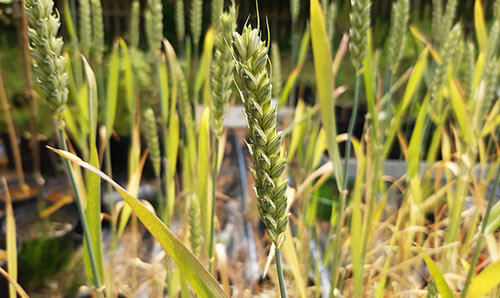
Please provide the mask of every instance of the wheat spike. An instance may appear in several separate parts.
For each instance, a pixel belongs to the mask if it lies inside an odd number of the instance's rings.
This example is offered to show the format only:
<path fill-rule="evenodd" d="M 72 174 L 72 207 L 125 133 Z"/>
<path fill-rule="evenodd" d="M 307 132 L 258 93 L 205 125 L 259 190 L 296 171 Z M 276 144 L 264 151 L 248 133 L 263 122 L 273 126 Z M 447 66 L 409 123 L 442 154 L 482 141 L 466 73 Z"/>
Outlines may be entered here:
<path fill-rule="evenodd" d="M 438 40 L 439 35 L 440 37 L 441 24 L 442 20 L 443 8 L 442 0 L 432 0 L 432 34 L 434 41 Z"/>
<path fill-rule="evenodd" d="M 130 23 L 129 34 L 129 40 L 130 48 L 136 49 L 138 47 L 140 38 L 140 5 L 139 0 L 135 0 L 132 2 L 131 9 Z"/>
<path fill-rule="evenodd" d="M 228 12 L 223 12 L 216 26 L 218 32 L 215 41 L 214 60 L 212 66 L 212 94 L 213 102 L 211 107 L 212 109 L 212 117 L 214 124 L 214 128 L 217 135 L 221 135 L 222 133 L 224 118 L 232 93 L 233 72 L 234 64 L 230 47 L 232 43 L 232 35 L 236 28 L 236 12 L 233 4 Z"/>
<path fill-rule="evenodd" d="M 191 248 L 194 255 L 199 257 L 201 250 L 202 237 L 201 232 L 201 219 L 199 199 L 196 195 L 192 194 L 189 198 L 189 216 L 190 238 Z"/>
<path fill-rule="evenodd" d="M 391 27 L 389 37 L 388 60 L 389 60 L 388 64 L 391 70 L 393 75 L 396 75 L 400 61 L 403 55 L 405 42 L 406 30 L 408 22 L 409 16 L 409 0 L 399 0 L 393 3 L 391 17 Z"/>
<path fill-rule="evenodd" d="M 293 23 L 294 22 L 296 22 L 298 18 L 300 10 L 300 0 L 290 0 L 290 11 Z"/>
<path fill-rule="evenodd" d="M 203 1 L 201 0 L 192 0 L 191 2 L 190 13 L 190 19 L 191 37 L 194 44 L 196 45 L 199 43 L 201 34 L 202 26 L 202 13 Z"/>
<path fill-rule="evenodd" d="M 144 129 L 147 145 L 149 149 L 149 157 L 151 162 L 153 166 L 154 173 L 156 177 L 160 177 L 161 165 L 161 155 L 160 151 L 159 140 L 157 131 L 156 120 L 154 112 L 152 108 L 147 108 L 144 113 L 143 118 L 144 116 L 144 125 L 145 123 Z"/>
<path fill-rule="evenodd" d="M 92 50 L 91 52 L 93 60 L 99 66 L 102 62 L 104 50 L 104 30 L 103 23 L 102 8 L 100 0 L 91 0 L 92 12 L 93 39 L 92 44 Z"/>
<path fill-rule="evenodd" d="M 216 27 L 223 12 L 224 6 L 224 0 L 212 0 L 211 7 L 211 21 L 212 25 Z"/>
<path fill-rule="evenodd" d="M 233 40 L 233 46 L 235 58 L 235 79 L 241 91 L 242 100 L 244 104 L 246 120 L 249 131 L 249 136 L 247 140 L 247 146 L 255 167 L 251 171 L 255 181 L 254 191 L 258 200 L 260 217 L 266 227 L 268 236 L 278 249 L 282 247 L 285 238 L 284 233 L 287 223 L 286 207 L 287 203 L 286 192 L 288 181 L 281 177 L 286 167 L 286 160 L 281 156 L 280 147 L 282 140 L 282 134 L 277 131 L 277 116 L 276 109 L 271 106 L 271 98 L 272 88 L 267 69 L 268 55 L 268 47 L 260 38 L 259 30 L 246 26 L 243 30 L 242 34 L 234 33 Z"/>
<path fill-rule="evenodd" d="M 177 40 L 180 41 L 184 40 L 185 34 L 185 27 L 184 8 L 184 4 L 183 0 L 176 0 L 175 7 L 175 12 L 176 30 Z"/>
<path fill-rule="evenodd" d="M 79 42 L 80 40 L 79 46 L 81 51 L 84 56 L 88 57 L 90 51 L 92 36 L 91 17 L 91 13 L 90 4 L 89 0 L 79 0 L 79 20 L 78 18 L 79 24 Z"/>
<path fill-rule="evenodd" d="M 54 118 L 60 125 L 63 125 L 63 115 L 68 96 L 67 81 L 67 74 L 65 70 L 65 59 L 61 54 L 63 46 L 63 38 L 56 36 L 60 26 L 59 13 L 53 13 L 53 6 L 54 4 L 52 0 L 25 0 L 25 10 L 29 25 L 30 48 L 30 52 L 33 59 L 34 72 L 41 96 L 45 98 L 52 110 Z"/>
<path fill-rule="evenodd" d="M 147 4 L 147 8 L 145 14 L 145 21 L 146 35 L 148 42 L 149 48 L 151 55 L 155 58 L 159 56 L 161 49 L 161 44 L 163 36 L 163 11 L 162 4 L 161 0 L 148 0 Z"/>
<path fill-rule="evenodd" d="M 442 97 L 442 89 L 446 81 L 447 73 L 451 62 L 455 54 L 458 43 L 461 36 L 461 27 L 458 23 L 450 32 L 443 46 L 441 53 L 441 62 L 436 68 L 430 88 L 431 100 L 429 107 L 430 107 L 430 113 L 432 120 L 439 123 L 444 120 L 444 103 Z"/>
<path fill-rule="evenodd" d="M 366 54 L 367 42 L 367 33 L 370 27 L 370 12 L 371 0 L 351 0 L 351 12 L 349 16 L 350 17 L 351 27 L 350 29 L 351 41 L 349 45 L 351 55 L 351 59 L 354 66 L 357 71 L 361 68 L 363 60 Z"/>

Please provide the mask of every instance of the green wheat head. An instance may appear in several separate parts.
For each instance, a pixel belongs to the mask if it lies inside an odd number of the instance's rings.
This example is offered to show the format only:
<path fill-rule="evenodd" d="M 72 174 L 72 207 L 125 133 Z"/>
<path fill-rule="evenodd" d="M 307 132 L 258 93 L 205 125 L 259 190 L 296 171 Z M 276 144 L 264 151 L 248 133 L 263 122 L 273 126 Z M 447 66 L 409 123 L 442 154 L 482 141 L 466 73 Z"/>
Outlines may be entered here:
<path fill-rule="evenodd" d="M 498 77 L 498 69 L 499 63 L 498 56 L 500 25 L 500 21 L 495 21 L 489 32 L 489 38 L 487 47 L 486 52 L 486 57 L 485 61 L 487 61 L 486 67 L 483 74 L 483 78 L 485 82 L 483 109 L 482 109 L 484 114 L 488 114 L 488 112 L 495 98 L 495 91 L 497 87 Z"/>
<path fill-rule="evenodd" d="M 473 78 L 476 66 L 476 59 L 475 46 L 472 41 L 468 41 L 465 48 L 465 53 L 463 58 L 464 60 L 465 67 L 463 78 L 463 82 L 465 94 L 471 98 L 472 94 L 471 95 L 472 90 Z"/>
<path fill-rule="evenodd" d="M 91 13 L 90 4 L 89 0 L 79 0 L 79 20 L 78 18 L 79 24 L 79 38 L 80 44 L 79 44 L 81 52 L 87 57 L 88 57 L 90 51 L 92 36 L 91 17 Z"/>
<path fill-rule="evenodd" d="M 444 102 L 442 96 L 442 89 L 446 83 L 447 73 L 454 56 L 461 37 L 461 28 L 460 24 L 456 24 L 453 28 L 447 38 L 440 53 L 441 57 L 441 63 L 436 67 L 430 89 L 431 101 L 429 106 L 431 118 L 436 122 L 439 122 L 443 120 L 444 108 Z"/>
<path fill-rule="evenodd" d="M 232 88 L 234 63 L 230 47 L 232 43 L 232 35 L 236 28 L 236 10 L 233 4 L 228 12 L 222 13 L 216 26 L 218 32 L 215 39 L 215 48 L 212 66 L 212 95 L 213 101 L 211 105 L 215 131 L 217 135 L 221 135 L 222 133 L 225 115 L 232 93 Z"/>
<path fill-rule="evenodd" d="M 212 0 L 211 7 L 211 21 L 214 26 L 218 26 L 217 25 L 219 22 L 219 20 L 223 12 L 224 6 L 224 0 Z"/>
<path fill-rule="evenodd" d="M 331 1 L 326 8 L 325 13 L 325 24 L 331 50 L 333 47 L 333 40 L 335 32 L 335 22 L 337 15 L 337 7 L 336 2 Z"/>
<path fill-rule="evenodd" d="M 361 68 L 363 60 L 366 54 L 367 42 L 367 33 L 370 27 L 370 12 L 371 0 L 351 0 L 351 9 L 350 18 L 351 26 L 350 30 L 351 40 L 350 44 L 349 44 L 352 62 L 356 70 L 359 70 Z"/>
<path fill-rule="evenodd" d="M 160 54 L 161 48 L 161 43 L 163 36 L 163 11 L 162 4 L 161 0 L 148 0 L 147 4 L 147 8 L 145 14 L 145 23 L 146 35 L 149 47 L 150 52 L 152 57 L 156 57 Z"/>
<path fill-rule="evenodd" d="M 183 0 L 176 0 L 175 7 L 175 12 L 176 30 L 177 40 L 180 41 L 184 40 L 185 34 L 185 29 L 184 8 L 184 4 Z"/>
<path fill-rule="evenodd" d="M 443 5 L 442 0 L 432 0 L 432 35 L 435 42 L 438 38 L 439 38 L 442 19 L 443 9 Z"/>
<path fill-rule="evenodd" d="M 393 75 L 397 74 L 398 67 L 404 51 L 404 48 L 406 32 L 409 16 L 409 0 L 399 0 L 393 3 L 391 17 L 391 27 L 389 36 L 388 63 Z"/>
<path fill-rule="evenodd" d="M 438 41 L 440 41 L 445 40 L 452 26 L 454 17 L 455 17 L 458 1 L 456 0 L 448 0 L 447 3 L 444 15 L 442 18 L 441 26 L 440 27 Z"/>
<path fill-rule="evenodd" d="M 293 23 L 294 22 L 296 22 L 298 18 L 300 10 L 300 0 L 290 0 L 290 11 Z"/>
<path fill-rule="evenodd" d="M 273 86 L 272 91 L 273 98 L 279 98 L 281 94 L 282 86 L 281 60 L 280 51 L 277 42 L 273 42 L 271 48 L 271 53 L 272 71 L 271 75 L 272 85 Z"/>
<path fill-rule="evenodd" d="M 184 73 L 179 65 L 176 66 L 175 74 L 178 79 L 178 83 L 180 94 L 178 104 L 179 109 L 179 113 L 182 117 L 184 124 L 186 128 L 192 127 L 193 121 L 192 111 L 191 109 L 190 98 L 188 90 L 188 84 L 185 77 Z"/>
<path fill-rule="evenodd" d="M 233 46 L 236 64 L 235 71 L 235 79 L 241 91 L 242 100 L 244 104 L 246 120 L 249 131 L 249 137 L 246 142 L 255 168 L 251 170 L 255 181 L 254 191 L 258 200 L 260 218 L 266 226 L 268 236 L 278 249 L 282 246 L 285 238 L 284 233 L 287 223 L 287 216 L 286 211 L 287 201 L 286 192 L 288 181 L 281 177 L 287 165 L 285 159 L 281 156 L 280 147 L 282 140 L 282 134 L 277 131 L 277 116 L 276 109 L 271 106 L 271 98 L 272 88 L 267 69 L 268 55 L 268 47 L 260 38 L 259 30 L 246 26 L 243 30 L 242 34 L 234 33 L 233 40 Z"/>
<path fill-rule="evenodd" d="M 496 20 L 500 22 L 500 0 L 496 0 L 494 3 L 494 16 Z"/>
<path fill-rule="evenodd" d="M 199 256 L 201 251 L 202 238 L 201 231 L 201 219 L 199 199 L 196 195 L 192 194 L 189 199 L 189 209 L 188 213 L 189 217 L 190 239 L 191 247 L 192 251 L 195 256 Z"/>
<path fill-rule="evenodd" d="M 42 97 L 46 98 L 52 110 L 54 119 L 62 126 L 63 113 L 68 96 L 67 81 L 67 74 L 65 70 L 65 59 L 61 54 L 63 46 L 63 38 L 56 36 L 60 26 L 59 14 L 53 12 L 53 8 L 54 4 L 52 0 L 25 0 L 25 10 L 29 25 L 30 48 L 30 52 L 33 59 L 34 73 Z"/>
<path fill-rule="evenodd" d="M 195 45 L 199 43 L 201 34 L 202 26 L 202 14 L 203 0 L 192 0 L 191 2 L 190 13 L 190 24 L 191 34 L 192 40 Z"/>
<path fill-rule="evenodd" d="M 92 50 L 91 54 L 94 61 L 99 66 L 102 62 L 104 50 L 104 32 L 103 21 L 102 8 L 100 0 L 91 0 L 92 12 L 93 39 L 92 44 Z"/>
<path fill-rule="evenodd" d="M 140 38 L 140 5 L 139 0 L 135 0 L 132 2 L 131 9 L 130 23 L 129 34 L 129 40 L 130 48 L 134 48 L 135 49 L 138 47 Z"/>
<path fill-rule="evenodd" d="M 144 129 L 147 145 L 149 149 L 149 157 L 151 162 L 153 166 L 154 173 L 156 177 L 160 177 L 161 165 L 161 156 L 159 142 L 159 138 L 157 132 L 156 120 L 154 112 L 152 108 L 147 108 L 145 111 L 143 116 L 144 120 L 144 125 L 145 123 Z"/>

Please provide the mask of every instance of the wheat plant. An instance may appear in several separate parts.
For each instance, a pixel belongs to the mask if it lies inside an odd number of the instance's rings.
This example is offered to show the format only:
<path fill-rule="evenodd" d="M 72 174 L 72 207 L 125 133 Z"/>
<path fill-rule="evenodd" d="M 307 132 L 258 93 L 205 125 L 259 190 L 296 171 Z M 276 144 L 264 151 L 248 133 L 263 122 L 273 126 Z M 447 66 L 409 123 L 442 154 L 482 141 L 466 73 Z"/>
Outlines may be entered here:
<path fill-rule="evenodd" d="M 244 104 L 246 120 L 249 131 L 249 137 L 247 141 L 247 146 L 255 168 L 251 171 L 255 181 L 254 189 L 259 203 L 259 212 L 261 220 L 265 224 L 267 234 L 276 247 L 276 261 L 280 282 L 281 297 L 286 297 L 281 264 L 281 252 L 285 239 L 285 230 L 287 223 L 287 201 L 286 192 L 288 180 L 281 177 L 286 168 L 286 162 L 282 155 L 280 148 L 282 139 L 281 133 L 277 131 L 276 110 L 271 104 L 272 87 L 267 68 L 268 56 L 268 46 L 261 40 L 260 31 L 249 26 L 244 26 L 242 34 L 234 33 L 233 47 L 235 58 L 235 80 L 241 91 L 241 97 Z"/>

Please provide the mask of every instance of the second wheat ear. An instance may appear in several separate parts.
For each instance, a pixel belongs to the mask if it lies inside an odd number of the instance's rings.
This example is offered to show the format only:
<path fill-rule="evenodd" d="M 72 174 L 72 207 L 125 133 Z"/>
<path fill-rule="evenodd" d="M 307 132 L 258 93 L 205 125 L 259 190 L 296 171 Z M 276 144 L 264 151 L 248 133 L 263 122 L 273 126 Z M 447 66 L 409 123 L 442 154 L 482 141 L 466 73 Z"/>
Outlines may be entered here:
<path fill-rule="evenodd" d="M 282 140 L 282 133 L 277 131 L 277 111 L 271 104 L 272 85 L 269 78 L 267 66 L 268 60 L 268 47 L 260 38 L 259 30 L 246 26 L 243 30 L 242 34 L 234 33 L 233 40 L 233 45 L 235 60 L 235 80 L 241 92 L 249 134 L 247 145 L 254 164 L 254 169 L 251 170 L 255 181 L 254 191 L 258 200 L 260 218 L 265 225 L 268 236 L 278 249 L 282 247 L 285 238 L 284 233 L 287 223 L 286 207 L 287 203 L 286 192 L 288 181 L 281 177 L 286 167 L 286 161 L 281 154 L 280 147 Z"/>
<path fill-rule="evenodd" d="M 255 183 L 254 189 L 258 202 L 258 208 L 261 221 L 265 224 L 267 234 L 276 247 L 276 265 L 278 274 L 281 298 L 286 298 L 286 290 L 281 262 L 281 250 L 285 241 L 285 231 L 287 224 L 287 199 L 286 192 L 288 183 L 288 179 L 283 179 L 282 175 L 286 168 L 286 161 L 281 153 L 282 133 L 277 131 L 277 115 L 276 108 L 271 105 L 272 87 L 268 72 L 268 47 L 261 39 L 259 29 L 253 29 L 249 26 L 245 26 L 241 34 L 233 33 L 233 44 L 235 64 L 235 81 L 240 91 L 244 107 L 247 126 L 249 130 L 249 136 L 246 141 L 249 152 L 255 168 L 251 170 Z"/>

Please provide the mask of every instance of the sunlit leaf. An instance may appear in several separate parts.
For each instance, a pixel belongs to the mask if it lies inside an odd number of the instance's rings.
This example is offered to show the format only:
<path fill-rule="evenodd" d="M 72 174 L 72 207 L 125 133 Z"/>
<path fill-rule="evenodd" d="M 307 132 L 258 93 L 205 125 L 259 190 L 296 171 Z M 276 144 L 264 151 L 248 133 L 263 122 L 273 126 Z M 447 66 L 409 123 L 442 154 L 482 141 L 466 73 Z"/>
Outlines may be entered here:
<path fill-rule="evenodd" d="M 311 27 L 312 45 L 313 49 L 314 65 L 316 78 L 317 92 L 319 96 L 321 120 L 326 134 L 327 146 L 330 158 L 332 162 L 337 183 L 339 189 L 343 184 L 342 170 L 338 146 L 336 139 L 337 130 L 334 109 L 333 86 L 334 88 L 333 76 L 331 67 L 332 61 L 330 54 L 330 49 L 329 40 L 327 36 L 322 12 L 318 0 L 310 0 Z"/>

